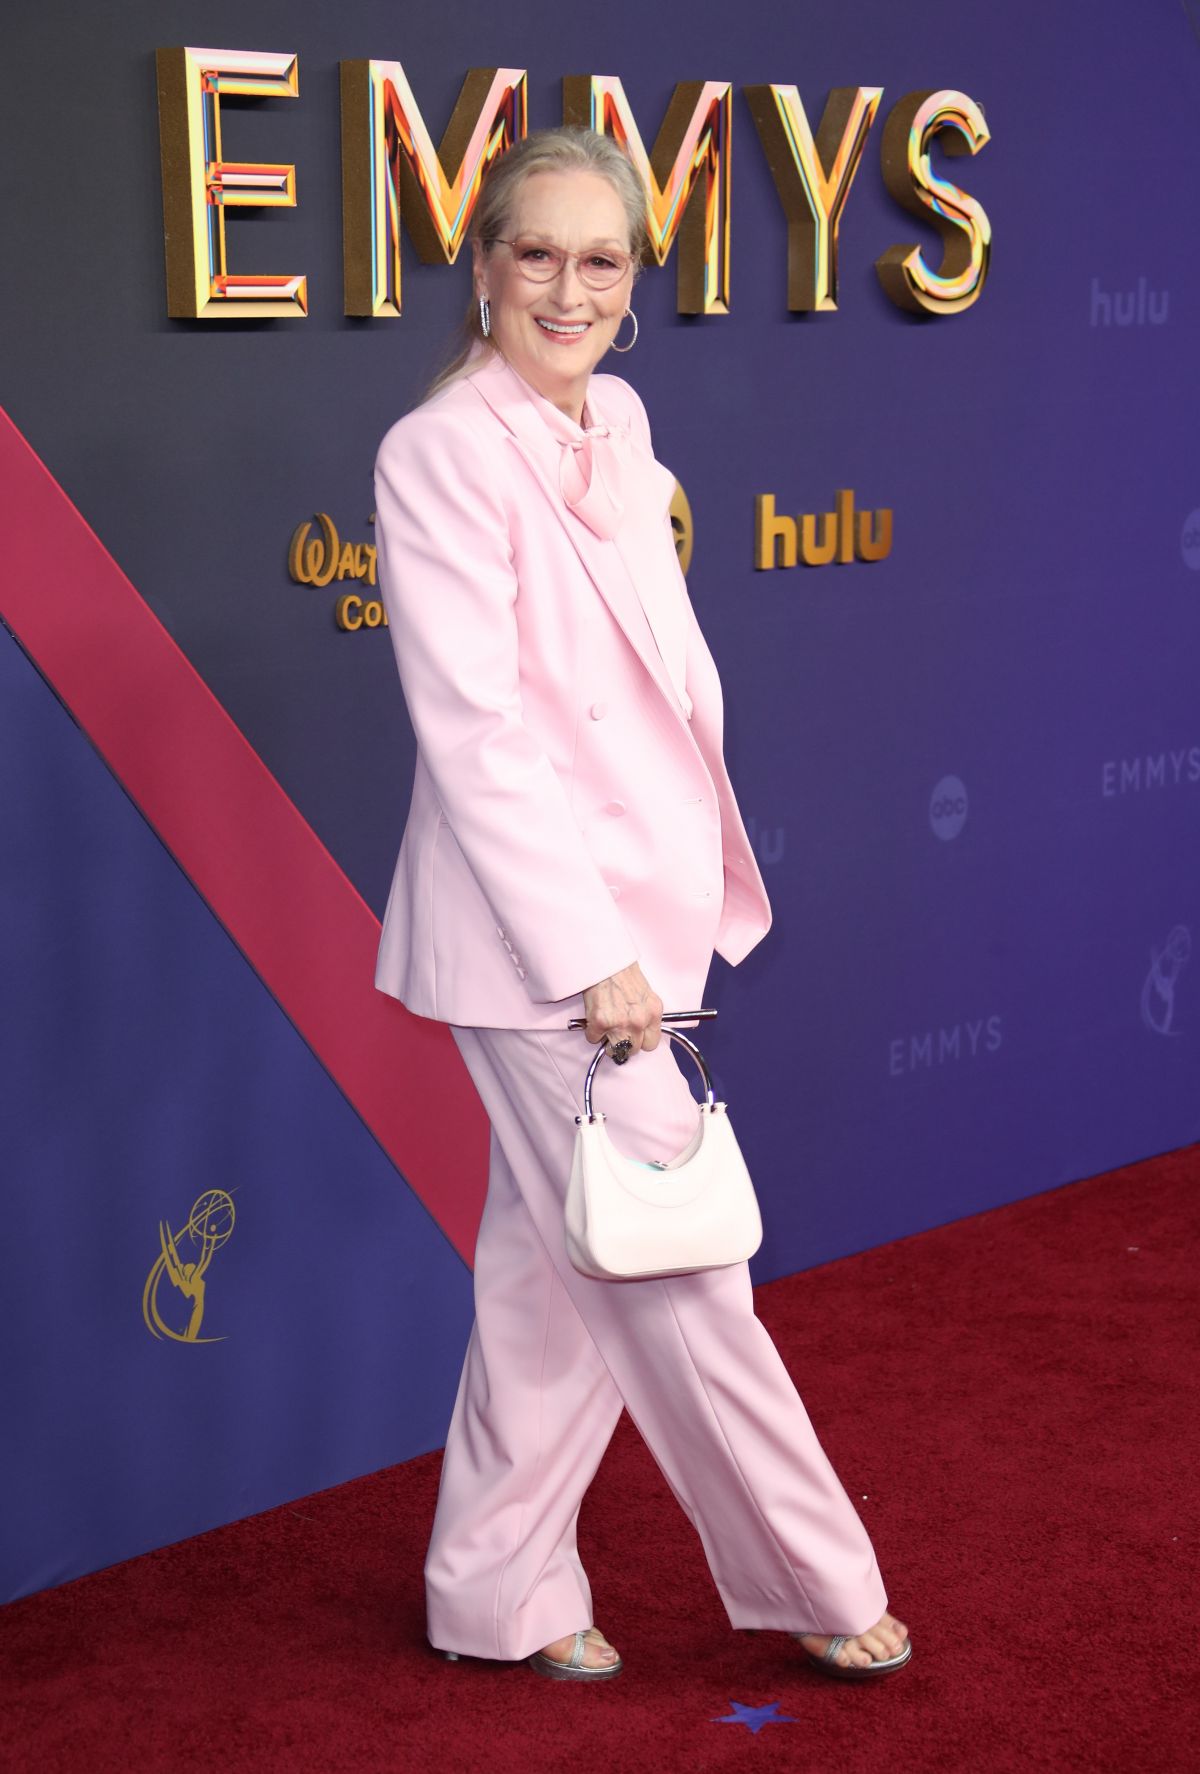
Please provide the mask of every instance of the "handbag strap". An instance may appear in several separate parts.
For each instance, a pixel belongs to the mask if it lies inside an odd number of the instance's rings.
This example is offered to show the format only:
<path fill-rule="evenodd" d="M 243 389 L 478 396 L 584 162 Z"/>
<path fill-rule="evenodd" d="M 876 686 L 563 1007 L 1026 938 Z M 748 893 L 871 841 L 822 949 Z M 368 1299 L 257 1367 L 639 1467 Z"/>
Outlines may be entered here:
<path fill-rule="evenodd" d="M 706 1093 L 706 1105 L 713 1108 L 715 1102 L 714 1086 L 710 1071 L 698 1047 L 682 1031 L 663 1025 L 662 1034 L 677 1042 L 689 1053 L 699 1069 Z M 607 1053 L 607 1044 L 601 1041 L 587 1071 L 584 1084 L 584 1109 L 585 1117 L 589 1123 L 595 1120 L 592 1104 L 592 1087 L 594 1078 L 600 1063 Z"/>

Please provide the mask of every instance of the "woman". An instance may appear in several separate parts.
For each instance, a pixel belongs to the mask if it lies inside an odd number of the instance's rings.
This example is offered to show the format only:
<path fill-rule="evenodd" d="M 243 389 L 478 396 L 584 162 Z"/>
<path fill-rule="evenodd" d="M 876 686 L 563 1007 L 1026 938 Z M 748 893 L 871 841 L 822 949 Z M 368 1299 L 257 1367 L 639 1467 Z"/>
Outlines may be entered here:
<path fill-rule="evenodd" d="M 699 1533 L 733 1626 L 790 1630 L 830 1674 L 875 1675 L 900 1666 L 910 1654 L 905 1628 L 890 1616 L 868 1539 L 753 1308 L 746 1265 L 667 1279 L 610 1283 L 581 1276 L 565 1256 L 562 1208 L 588 1051 L 567 1021 L 586 1016 L 586 1038 L 632 1063 L 605 1068 L 597 1089 L 614 1143 L 635 1157 L 675 1155 L 692 1137 L 696 1108 L 660 1025 L 661 1011 L 698 1005 L 714 948 L 736 964 L 768 930 L 770 911 L 721 757 L 721 690 L 678 569 L 668 509 L 674 479 L 654 460 L 644 407 L 626 382 L 592 373 L 625 324 L 644 237 L 642 186 L 616 144 L 587 130 L 531 135 L 492 166 L 475 209 L 473 338 L 424 403 L 388 431 L 376 461 L 378 567 L 399 670 L 419 748 L 411 807 L 384 923 L 376 983 L 416 1013 L 448 1022 L 492 1122 L 490 1176 L 475 1265 L 476 1316 L 451 1425 L 426 1572 L 430 1643 L 452 1657 L 526 1658 L 547 1676 L 607 1680 L 622 1662 L 597 1629 L 575 1542 L 576 1514 L 624 1403 Z"/>

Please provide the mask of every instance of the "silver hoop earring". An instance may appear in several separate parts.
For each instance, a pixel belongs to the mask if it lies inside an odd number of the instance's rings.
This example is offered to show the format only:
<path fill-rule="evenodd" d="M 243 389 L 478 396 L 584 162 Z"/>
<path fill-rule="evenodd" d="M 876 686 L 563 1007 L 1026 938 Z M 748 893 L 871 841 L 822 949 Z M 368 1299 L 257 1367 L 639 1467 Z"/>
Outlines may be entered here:
<path fill-rule="evenodd" d="M 633 320 L 634 329 L 632 338 L 626 346 L 618 346 L 615 342 L 615 337 L 611 348 L 615 351 L 622 354 L 630 351 L 637 342 L 638 334 L 638 322 L 636 314 L 628 307 L 624 313 Z"/>
<path fill-rule="evenodd" d="M 485 339 L 489 337 L 491 332 L 490 307 L 490 301 L 484 295 L 479 298 L 479 316 L 481 332 Z"/>

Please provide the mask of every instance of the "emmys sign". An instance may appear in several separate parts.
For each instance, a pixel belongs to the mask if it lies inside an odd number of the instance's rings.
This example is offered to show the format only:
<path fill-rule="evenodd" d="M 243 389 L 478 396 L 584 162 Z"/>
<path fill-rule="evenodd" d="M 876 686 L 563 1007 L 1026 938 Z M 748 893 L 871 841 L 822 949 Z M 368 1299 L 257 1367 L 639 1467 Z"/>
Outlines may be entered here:
<path fill-rule="evenodd" d="M 340 63 L 344 312 L 368 318 L 399 318 L 402 298 L 401 220 L 422 262 L 453 265 L 466 239 L 483 176 L 493 161 L 527 133 L 527 71 L 511 66 L 469 72 L 440 145 L 435 147 L 404 69 L 399 61 L 360 59 Z M 295 166 L 228 158 L 221 109 L 223 95 L 299 98 L 297 54 L 177 47 L 157 51 L 168 313 L 175 318 L 305 317 L 309 307 L 305 274 L 251 274 L 229 268 L 225 210 L 245 206 L 295 207 Z M 727 81 L 677 83 L 652 147 L 648 151 L 619 77 L 581 74 L 563 81 L 563 120 L 608 134 L 624 146 L 644 185 L 649 251 L 660 267 L 677 248 L 677 306 L 680 313 L 723 315 L 730 312 L 733 86 Z M 880 283 L 891 301 L 910 311 L 935 315 L 959 314 L 979 300 L 989 268 L 991 229 L 982 205 L 931 168 L 932 144 L 953 155 L 975 155 L 990 139 L 981 107 L 961 91 L 912 92 L 897 101 L 882 130 L 883 181 L 896 202 L 934 227 L 942 237 L 942 262 L 933 267 L 918 244 L 891 245 L 875 262 Z M 787 219 L 789 309 L 837 310 L 839 225 L 882 100 L 882 87 L 846 87 L 833 90 L 814 134 L 795 85 L 762 84 L 743 89 Z"/>

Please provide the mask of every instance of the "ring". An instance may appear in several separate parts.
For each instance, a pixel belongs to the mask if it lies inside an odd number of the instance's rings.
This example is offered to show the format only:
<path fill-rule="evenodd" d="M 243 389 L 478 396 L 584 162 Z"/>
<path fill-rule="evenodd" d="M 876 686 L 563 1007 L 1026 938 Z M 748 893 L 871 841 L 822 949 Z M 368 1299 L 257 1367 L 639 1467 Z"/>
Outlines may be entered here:
<path fill-rule="evenodd" d="M 632 1052 L 632 1041 L 625 1036 L 614 1042 L 609 1042 L 609 1050 L 610 1056 L 616 1064 L 620 1065 L 625 1063 Z"/>

